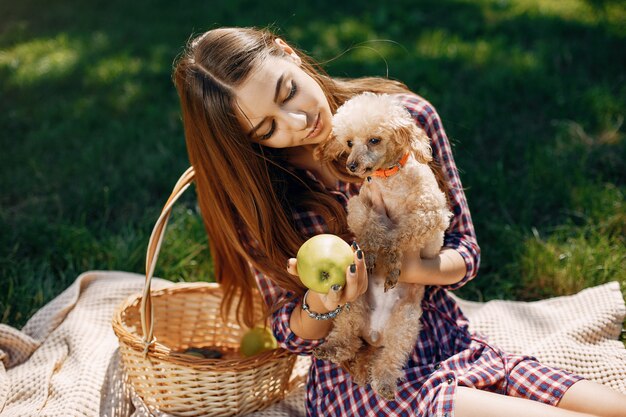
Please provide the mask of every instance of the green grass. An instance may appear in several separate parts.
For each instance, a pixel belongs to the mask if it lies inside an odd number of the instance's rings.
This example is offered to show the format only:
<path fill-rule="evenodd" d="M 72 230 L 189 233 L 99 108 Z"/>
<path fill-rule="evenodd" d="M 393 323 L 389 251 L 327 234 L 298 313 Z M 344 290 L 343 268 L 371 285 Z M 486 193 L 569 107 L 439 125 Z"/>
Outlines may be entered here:
<path fill-rule="evenodd" d="M 188 166 L 176 93 L 171 80 L 172 62 L 190 35 L 219 26 L 273 26 L 286 38 L 324 63 L 332 76 L 380 75 L 402 80 L 436 106 L 451 137 L 482 250 L 480 276 L 458 292 L 462 297 L 478 300 L 499 298 L 528 300 L 573 292 L 614 279 L 626 285 L 626 144 L 623 125 L 626 103 L 626 10 L 618 1 L 604 0 L 445 0 L 364 2 L 362 8 L 326 1 L 297 5 L 284 1 L 183 2 L 113 1 L 84 4 L 58 0 L 45 3 L 28 0 L 0 3 L 0 209 L 0 314 L 3 322 L 20 327 L 39 308 L 68 286 L 81 272 L 92 269 L 117 269 L 142 273 L 147 240 L 158 213 L 177 177 Z M 212 264 L 192 188 L 176 206 L 158 264 L 157 275 L 174 280 L 212 280 Z"/>

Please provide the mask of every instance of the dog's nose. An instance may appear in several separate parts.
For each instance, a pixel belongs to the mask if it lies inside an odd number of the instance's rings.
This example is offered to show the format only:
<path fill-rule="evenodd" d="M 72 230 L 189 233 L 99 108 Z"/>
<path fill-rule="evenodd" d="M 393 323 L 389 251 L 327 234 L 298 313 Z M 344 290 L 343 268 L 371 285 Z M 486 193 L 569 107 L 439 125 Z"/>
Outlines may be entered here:
<path fill-rule="evenodd" d="M 355 172 L 358 166 L 359 165 L 355 162 L 348 164 L 348 168 L 351 172 Z"/>

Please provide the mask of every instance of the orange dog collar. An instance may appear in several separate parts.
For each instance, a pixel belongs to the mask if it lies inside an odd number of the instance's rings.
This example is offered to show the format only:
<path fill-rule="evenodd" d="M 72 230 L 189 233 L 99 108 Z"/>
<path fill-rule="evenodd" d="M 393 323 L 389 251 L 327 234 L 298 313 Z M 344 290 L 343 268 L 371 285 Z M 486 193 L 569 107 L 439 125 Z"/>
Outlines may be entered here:
<path fill-rule="evenodd" d="M 384 178 L 392 176 L 398 172 L 400 168 L 404 166 L 408 160 L 409 156 L 409 153 L 406 153 L 400 160 L 399 162 L 395 164 L 391 167 L 387 169 L 379 169 L 372 173 L 372 176 L 380 177 L 384 177 Z"/>

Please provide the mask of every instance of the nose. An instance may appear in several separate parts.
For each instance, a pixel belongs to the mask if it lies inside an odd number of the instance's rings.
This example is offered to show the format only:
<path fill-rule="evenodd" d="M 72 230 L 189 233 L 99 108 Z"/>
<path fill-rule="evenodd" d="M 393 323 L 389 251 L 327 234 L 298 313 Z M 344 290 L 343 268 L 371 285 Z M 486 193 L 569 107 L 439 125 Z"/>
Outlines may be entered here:
<path fill-rule="evenodd" d="M 288 111 L 286 119 L 290 127 L 295 130 L 305 130 L 307 127 L 307 116 L 306 112 L 294 111 Z"/>
<path fill-rule="evenodd" d="M 358 163 L 354 162 L 347 164 L 347 168 L 352 172 L 355 172 L 358 167 Z"/>

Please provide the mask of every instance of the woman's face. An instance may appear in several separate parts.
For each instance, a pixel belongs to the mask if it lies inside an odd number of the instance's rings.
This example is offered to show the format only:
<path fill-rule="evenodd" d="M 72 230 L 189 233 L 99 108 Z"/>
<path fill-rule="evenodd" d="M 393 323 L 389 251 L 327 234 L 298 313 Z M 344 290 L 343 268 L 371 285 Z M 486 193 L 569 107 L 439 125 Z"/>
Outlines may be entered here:
<path fill-rule="evenodd" d="M 287 57 L 270 57 L 253 72 L 244 83 L 235 89 L 236 99 L 242 114 L 237 114 L 241 125 L 251 141 L 273 148 L 285 148 L 319 143 L 330 135 L 332 114 L 327 100 L 319 84 L 300 68 L 300 59 L 294 54 Z"/>

